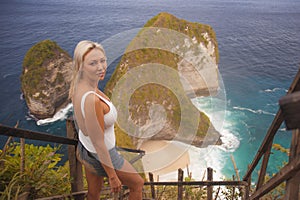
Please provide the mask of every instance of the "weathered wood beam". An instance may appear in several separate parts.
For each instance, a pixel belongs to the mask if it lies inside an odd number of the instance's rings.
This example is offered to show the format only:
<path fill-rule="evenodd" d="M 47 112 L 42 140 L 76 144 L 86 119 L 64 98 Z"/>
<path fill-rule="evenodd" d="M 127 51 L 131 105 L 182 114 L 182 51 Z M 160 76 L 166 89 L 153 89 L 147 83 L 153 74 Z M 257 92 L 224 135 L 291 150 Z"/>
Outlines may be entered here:
<path fill-rule="evenodd" d="M 150 182 L 148 182 L 148 186 L 149 184 L 151 188 L 151 196 L 154 200 L 156 198 L 155 195 L 155 189 L 153 184 L 152 184 L 154 181 L 153 174 L 151 173 L 149 173 L 149 176 Z"/>
<path fill-rule="evenodd" d="M 249 179 L 252 173 L 259 162 L 261 158 L 268 149 L 269 144 L 272 143 L 273 140 L 276 133 L 280 127 L 283 121 L 281 110 L 278 110 L 278 111 L 269 129 L 267 134 L 264 139 L 262 144 L 259 149 L 248 170 L 243 179 L 244 181 L 248 181 L 246 180 Z"/>
<path fill-rule="evenodd" d="M 183 189 L 182 185 L 183 184 L 178 184 L 178 195 L 177 199 L 180 200 L 184 199 L 183 198 Z M 180 182 L 178 183 L 183 182 L 183 177 L 184 173 L 182 169 L 180 169 L 182 168 L 178 169 L 178 182 Z"/>
<path fill-rule="evenodd" d="M 286 180 L 291 178 L 297 174 L 299 172 L 300 168 L 300 159 L 296 159 L 298 160 L 293 160 L 293 161 L 286 165 L 274 176 L 266 183 L 260 188 L 256 191 L 250 196 L 250 200 L 259 198 L 266 194 L 276 187 L 281 183 Z"/>
<path fill-rule="evenodd" d="M 256 190 L 257 190 L 262 186 L 264 182 L 267 169 L 269 159 L 272 147 L 273 141 L 269 144 L 268 148 L 263 157 L 263 159 L 261 167 L 259 173 L 258 181 L 256 186 Z"/>
<path fill-rule="evenodd" d="M 167 186 L 178 186 L 179 184 L 184 185 L 204 186 L 248 186 L 248 183 L 244 181 L 191 181 L 187 182 L 183 181 L 184 182 L 145 182 L 144 185 L 153 185 L 162 186 L 160 185 Z"/>
<path fill-rule="evenodd" d="M 279 100 L 279 104 L 282 111 L 283 116 L 287 130 L 292 130 L 300 128 L 300 91 L 298 91 L 291 94 L 289 94 L 283 97 Z"/>
<path fill-rule="evenodd" d="M 299 195 L 300 175 L 300 169 L 297 174 L 286 182 L 286 186 L 285 199 L 298 199 L 300 194 Z M 293 161 L 294 160 L 300 159 L 300 129 L 297 129 L 293 131 L 292 141 L 290 149 L 290 153 L 289 162 Z"/>
<path fill-rule="evenodd" d="M 77 140 L 73 139 L 69 139 L 65 137 L 57 136 L 49 134 L 33 131 L 17 128 L 15 128 L 7 126 L 0 124 L 0 135 L 10 136 L 28 139 L 43 141 L 48 142 L 52 142 L 62 144 L 77 145 Z"/>
<path fill-rule="evenodd" d="M 283 118 L 281 109 L 279 109 L 269 129 L 268 130 L 267 134 L 264 139 L 257 153 L 250 166 L 243 179 L 245 181 L 247 181 L 250 177 L 255 168 L 259 162 L 261 158 L 266 151 L 268 147 L 268 145 L 273 139 L 276 133 L 283 121 Z M 288 94 L 290 94 L 296 91 L 300 91 L 300 67 L 287 93 Z"/>
<path fill-rule="evenodd" d="M 71 180 L 71 189 L 72 193 L 79 192 L 83 190 L 83 176 L 82 165 L 76 157 L 76 148 L 77 146 L 72 145 L 68 145 L 68 155 L 70 172 Z M 67 137 L 71 139 L 73 139 L 77 140 L 78 139 L 77 130 L 76 132 L 74 121 L 68 119 L 66 122 Z M 74 199 L 77 200 L 84 200 L 84 196 L 80 195 L 82 196 L 75 196 Z"/>
<path fill-rule="evenodd" d="M 208 186 L 207 189 L 207 200 L 212 200 L 213 192 L 213 188 L 212 186 Z M 207 180 L 209 181 L 213 181 L 213 169 L 211 168 L 207 168 Z"/>

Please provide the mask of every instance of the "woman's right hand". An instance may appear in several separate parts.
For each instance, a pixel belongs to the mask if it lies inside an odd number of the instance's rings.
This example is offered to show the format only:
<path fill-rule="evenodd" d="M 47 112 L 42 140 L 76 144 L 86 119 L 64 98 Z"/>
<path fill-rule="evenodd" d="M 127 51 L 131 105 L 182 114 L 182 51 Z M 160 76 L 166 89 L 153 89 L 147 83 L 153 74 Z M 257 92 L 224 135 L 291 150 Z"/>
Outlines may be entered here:
<path fill-rule="evenodd" d="M 121 182 L 117 176 L 114 176 L 109 178 L 109 182 L 111 190 L 111 192 L 116 193 L 120 192 L 122 188 L 122 186 Z"/>

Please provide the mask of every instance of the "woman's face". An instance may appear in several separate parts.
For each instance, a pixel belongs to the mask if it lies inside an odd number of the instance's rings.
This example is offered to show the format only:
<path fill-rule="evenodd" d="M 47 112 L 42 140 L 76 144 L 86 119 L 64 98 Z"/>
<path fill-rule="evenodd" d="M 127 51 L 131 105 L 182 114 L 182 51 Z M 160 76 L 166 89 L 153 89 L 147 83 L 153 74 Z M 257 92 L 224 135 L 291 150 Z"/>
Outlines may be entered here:
<path fill-rule="evenodd" d="M 106 72 L 107 66 L 106 58 L 102 51 L 96 48 L 94 48 L 87 54 L 85 56 L 83 64 L 83 72 L 87 78 L 91 79 L 92 81 L 96 81 L 103 80 L 105 76 Z"/>

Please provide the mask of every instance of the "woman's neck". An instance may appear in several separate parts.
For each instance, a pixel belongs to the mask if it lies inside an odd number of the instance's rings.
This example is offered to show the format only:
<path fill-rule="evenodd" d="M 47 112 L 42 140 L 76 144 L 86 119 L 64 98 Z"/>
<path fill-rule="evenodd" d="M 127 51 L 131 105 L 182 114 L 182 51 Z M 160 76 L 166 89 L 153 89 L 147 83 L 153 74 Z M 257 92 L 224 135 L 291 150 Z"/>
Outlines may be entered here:
<path fill-rule="evenodd" d="M 81 84 L 85 85 L 85 86 L 90 88 L 97 89 L 98 87 L 98 81 L 94 81 L 83 79 L 79 82 L 81 82 Z"/>

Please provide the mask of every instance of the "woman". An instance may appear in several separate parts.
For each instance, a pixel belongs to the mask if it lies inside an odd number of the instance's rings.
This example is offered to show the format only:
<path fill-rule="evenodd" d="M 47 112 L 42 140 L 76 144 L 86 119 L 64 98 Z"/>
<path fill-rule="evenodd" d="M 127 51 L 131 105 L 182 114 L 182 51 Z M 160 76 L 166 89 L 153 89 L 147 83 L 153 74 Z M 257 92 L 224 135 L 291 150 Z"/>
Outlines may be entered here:
<path fill-rule="evenodd" d="M 129 199 L 137 200 L 142 198 L 142 190 L 144 182 L 140 175 L 136 171 L 129 162 L 125 160 L 116 150 L 115 145 L 115 139 L 114 126 L 117 116 L 116 108 L 105 94 L 98 89 L 98 82 L 104 79 L 107 67 L 105 52 L 100 44 L 90 41 L 80 41 L 77 45 L 74 51 L 73 66 L 74 64 L 74 77 L 70 89 L 70 97 L 72 101 L 74 110 L 74 114 L 79 130 L 79 141 L 77 149 L 77 157 L 85 167 L 86 176 L 88 185 L 88 190 L 87 199 L 99 199 L 104 177 L 108 177 L 110 187 L 112 192 L 116 193 L 120 191 L 123 183 L 130 189 Z"/>

